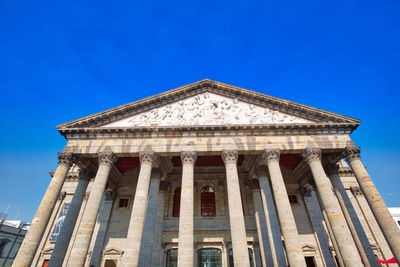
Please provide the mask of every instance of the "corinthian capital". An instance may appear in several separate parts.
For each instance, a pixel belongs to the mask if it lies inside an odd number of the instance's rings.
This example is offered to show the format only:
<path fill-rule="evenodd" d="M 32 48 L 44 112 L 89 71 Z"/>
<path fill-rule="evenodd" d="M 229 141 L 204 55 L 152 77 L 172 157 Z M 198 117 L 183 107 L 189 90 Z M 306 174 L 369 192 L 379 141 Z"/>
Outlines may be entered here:
<path fill-rule="evenodd" d="M 236 150 L 223 150 L 222 154 L 222 158 L 225 164 L 230 163 L 235 163 L 236 165 L 238 158 L 238 151 Z"/>
<path fill-rule="evenodd" d="M 143 164 L 152 164 L 156 162 L 157 158 L 154 152 L 155 151 L 150 150 L 146 150 L 144 151 L 140 151 L 139 153 L 140 163 Z"/>
<path fill-rule="evenodd" d="M 197 155 L 195 151 L 182 151 L 181 154 L 181 158 L 182 164 L 195 164 L 196 158 L 197 160 Z"/>
<path fill-rule="evenodd" d="M 360 147 L 352 147 L 349 146 L 345 147 L 344 153 L 343 153 L 347 161 L 350 162 L 357 159 L 360 159 Z"/>
<path fill-rule="evenodd" d="M 302 155 L 303 158 L 309 163 L 313 162 L 314 161 L 320 161 L 321 159 L 321 149 L 319 148 L 306 148 Z"/>
<path fill-rule="evenodd" d="M 66 164 L 69 168 L 73 164 L 75 160 L 75 156 L 70 152 L 66 152 L 64 153 L 58 153 L 59 164 Z"/>
<path fill-rule="evenodd" d="M 267 163 L 273 161 L 278 161 L 279 163 L 280 155 L 280 150 L 276 148 L 268 148 L 270 149 L 265 149 L 263 153 L 262 154 L 262 162 Z"/>
<path fill-rule="evenodd" d="M 99 165 L 102 164 L 112 165 L 116 160 L 117 159 L 115 155 L 111 152 L 102 152 L 98 154 L 98 157 Z"/>

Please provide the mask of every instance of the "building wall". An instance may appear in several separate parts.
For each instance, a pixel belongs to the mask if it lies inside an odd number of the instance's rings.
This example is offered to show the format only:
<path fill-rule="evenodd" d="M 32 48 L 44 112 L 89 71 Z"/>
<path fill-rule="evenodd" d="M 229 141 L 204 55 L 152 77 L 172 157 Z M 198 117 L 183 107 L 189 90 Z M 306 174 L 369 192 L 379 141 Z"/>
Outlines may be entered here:
<path fill-rule="evenodd" d="M 18 251 L 25 236 L 27 231 L 20 228 L 13 227 L 2 224 L 0 224 L 0 266 L 6 266 L 11 265 Z"/>

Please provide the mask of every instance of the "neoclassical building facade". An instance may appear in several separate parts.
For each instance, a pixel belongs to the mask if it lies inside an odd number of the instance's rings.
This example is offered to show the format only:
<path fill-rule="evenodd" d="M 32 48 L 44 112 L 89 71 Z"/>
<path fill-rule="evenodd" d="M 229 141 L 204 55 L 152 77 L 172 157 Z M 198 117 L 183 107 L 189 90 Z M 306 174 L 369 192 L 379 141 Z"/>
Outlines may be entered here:
<path fill-rule="evenodd" d="M 400 241 L 399 230 L 367 172 L 360 158 L 360 150 L 351 140 L 350 135 L 360 124 L 359 120 L 210 80 L 198 82 L 57 126 L 58 130 L 68 141 L 63 152 L 58 155 L 59 163 L 17 256 L 12 266 L 197 266 L 201 267 L 222 266 L 380 266 L 378 261 L 398 261 L 400 256 Z"/>

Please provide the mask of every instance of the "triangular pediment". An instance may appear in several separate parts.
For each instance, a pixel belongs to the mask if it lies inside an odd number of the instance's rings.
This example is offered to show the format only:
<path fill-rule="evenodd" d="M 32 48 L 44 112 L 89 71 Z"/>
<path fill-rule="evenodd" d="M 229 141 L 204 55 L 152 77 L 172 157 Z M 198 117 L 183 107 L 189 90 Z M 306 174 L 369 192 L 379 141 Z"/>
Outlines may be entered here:
<path fill-rule="evenodd" d="M 240 125 L 263 124 L 315 123 L 313 121 L 287 114 L 265 107 L 238 100 L 238 98 L 232 98 L 209 92 L 204 92 L 151 110 L 137 114 L 121 120 L 107 124 L 101 127 L 109 127 L 113 128 L 128 127 L 171 126 L 223 125 Z"/>
<path fill-rule="evenodd" d="M 352 131 L 360 124 L 359 120 L 322 110 L 237 87 L 209 80 L 205 80 L 175 89 L 141 100 L 127 104 L 80 119 L 57 126 L 62 135 L 75 132 L 88 132 L 109 131 L 121 129 L 129 131 L 158 128 L 159 130 L 170 127 L 183 129 L 203 126 L 222 127 L 230 126 L 241 127 L 255 126 L 260 127 L 326 127 L 346 128 L 346 131 Z"/>

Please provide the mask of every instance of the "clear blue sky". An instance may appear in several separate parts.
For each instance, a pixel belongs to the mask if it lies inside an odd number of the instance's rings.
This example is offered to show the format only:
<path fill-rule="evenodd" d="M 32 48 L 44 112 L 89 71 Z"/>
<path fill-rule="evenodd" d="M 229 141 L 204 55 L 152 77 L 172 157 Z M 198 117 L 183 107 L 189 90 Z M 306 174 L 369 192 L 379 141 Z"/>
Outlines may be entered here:
<path fill-rule="evenodd" d="M 0 1 L 0 111 L 2 116 L 0 134 L 0 211 L 5 211 L 10 204 L 9 219 L 31 220 L 50 180 L 48 172 L 56 169 L 58 153 L 67 142 L 56 130 L 56 125 L 206 78 L 211 79 L 360 119 L 362 125 L 351 135 L 356 144 L 361 146 L 363 160 L 388 206 L 400 206 L 400 103 L 400 1 L 354 1 L 116 1 L 83 3 L 84 1 L 12 1 Z"/>

